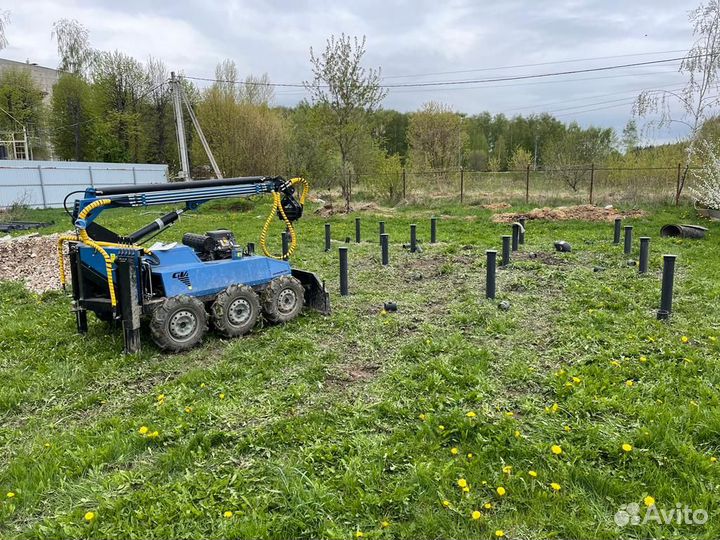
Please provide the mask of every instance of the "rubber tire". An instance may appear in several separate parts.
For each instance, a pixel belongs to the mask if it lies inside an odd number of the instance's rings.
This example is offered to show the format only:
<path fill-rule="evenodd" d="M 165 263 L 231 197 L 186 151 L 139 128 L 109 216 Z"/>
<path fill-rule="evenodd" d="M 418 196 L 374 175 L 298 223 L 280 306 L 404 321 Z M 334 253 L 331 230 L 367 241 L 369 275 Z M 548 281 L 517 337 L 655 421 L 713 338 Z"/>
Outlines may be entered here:
<path fill-rule="evenodd" d="M 287 322 L 297 317 L 302 310 L 304 303 L 304 289 L 301 283 L 296 278 L 287 275 L 272 280 L 266 288 L 261 292 L 261 303 L 264 315 L 267 321 L 274 324 Z M 279 302 L 283 291 L 290 289 L 296 294 L 297 301 L 293 308 L 289 311 L 280 309 Z"/>
<path fill-rule="evenodd" d="M 260 315 L 261 310 L 259 298 L 253 289 L 247 286 L 240 284 L 233 284 L 219 294 L 211 306 L 210 313 L 214 328 L 222 335 L 229 338 L 242 336 L 250 332 L 254 327 Z M 251 309 L 250 317 L 246 322 L 241 325 L 235 325 L 228 317 L 228 307 L 238 299 L 243 299 L 247 301 Z"/>
<path fill-rule="evenodd" d="M 201 342 L 208 328 L 208 317 L 203 303 L 198 299 L 185 295 L 168 298 L 159 306 L 153 312 L 150 323 L 150 329 L 153 341 L 163 350 L 174 352 L 182 352 L 192 348 Z M 178 340 L 171 334 L 169 326 L 173 316 L 180 310 L 189 310 L 196 318 L 196 327 L 192 334 L 184 340 Z"/>

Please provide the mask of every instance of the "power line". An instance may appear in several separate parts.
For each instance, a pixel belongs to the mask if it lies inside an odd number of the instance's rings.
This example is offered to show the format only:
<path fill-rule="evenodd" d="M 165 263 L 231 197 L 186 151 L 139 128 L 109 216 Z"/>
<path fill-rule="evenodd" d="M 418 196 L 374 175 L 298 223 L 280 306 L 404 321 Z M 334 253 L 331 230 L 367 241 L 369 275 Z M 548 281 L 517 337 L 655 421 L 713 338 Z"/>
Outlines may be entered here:
<path fill-rule="evenodd" d="M 664 54 L 683 52 L 682 48 L 681 50 L 675 50 L 626 54 L 620 55 L 604 56 L 572 59 L 534 63 L 512 65 L 499 67 L 477 68 L 462 70 L 436 72 L 416 74 L 387 76 L 381 78 L 384 80 L 402 78 L 421 77 L 439 75 L 455 74 L 502 70 L 503 69 L 511 69 L 527 67 L 534 67 L 547 65 L 551 65 L 610 59 Z"/>
<path fill-rule="evenodd" d="M 613 70 L 647 66 L 682 61 L 692 58 L 711 56 L 717 53 L 706 53 L 697 55 L 677 57 L 657 60 L 621 64 L 580 69 L 534 74 L 509 76 L 480 79 L 472 79 L 445 81 L 402 83 L 377 86 L 385 89 L 439 87 L 514 81 L 552 77 Z M 305 83 L 278 83 L 254 81 L 241 81 L 185 76 L 186 79 L 220 83 L 272 87 L 306 88 Z M 327 88 L 329 85 L 317 85 L 322 88 Z"/>

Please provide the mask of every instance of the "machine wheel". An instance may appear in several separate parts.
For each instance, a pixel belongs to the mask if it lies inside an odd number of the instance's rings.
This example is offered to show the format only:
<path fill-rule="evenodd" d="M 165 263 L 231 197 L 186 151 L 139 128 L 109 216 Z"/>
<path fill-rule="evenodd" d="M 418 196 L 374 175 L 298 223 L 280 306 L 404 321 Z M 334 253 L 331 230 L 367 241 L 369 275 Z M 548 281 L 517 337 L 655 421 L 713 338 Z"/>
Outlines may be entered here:
<path fill-rule="evenodd" d="M 250 287 L 239 284 L 233 284 L 219 294 L 211 307 L 211 316 L 214 327 L 223 335 L 227 337 L 235 337 L 249 333 L 255 325 L 260 313 L 260 302 L 256 293 Z"/>
<path fill-rule="evenodd" d="M 301 283 L 294 277 L 286 275 L 272 280 L 266 288 L 262 291 L 261 298 L 261 302 L 264 315 L 267 320 L 272 323 L 283 323 L 291 320 L 298 316 L 303 307 L 304 301 L 304 289 Z"/>
<path fill-rule="evenodd" d="M 195 298 L 185 295 L 168 298 L 153 312 L 150 324 L 150 328 L 153 340 L 162 349 L 174 352 L 178 352 L 188 350 L 201 342 L 208 328 L 207 314 L 202 302 Z"/>

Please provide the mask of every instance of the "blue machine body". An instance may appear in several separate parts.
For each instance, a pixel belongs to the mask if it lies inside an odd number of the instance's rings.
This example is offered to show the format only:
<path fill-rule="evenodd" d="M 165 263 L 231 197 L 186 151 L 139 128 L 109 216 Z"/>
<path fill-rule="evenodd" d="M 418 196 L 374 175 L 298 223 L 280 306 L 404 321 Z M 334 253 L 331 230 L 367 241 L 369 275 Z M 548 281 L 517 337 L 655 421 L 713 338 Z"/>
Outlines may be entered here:
<path fill-rule="evenodd" d="M 215 261 L 202 261 L 191 247 L 182 245 L 164 249 L 158 249 L 150 255 L 138 256 L 138 264 L 147 262 L 153 276 L 162 284 L 165 296 L 170 297 L 182 294 L 199 297 L 212 296 L 227 288 L 230 284 L 241 283 L 252 287 L 263 285 L 276 278 L 285 275 L 291 275 L 291 267 L 288 262 L 267 257 L 254 255 Z M 101 255 L 93 248 L 82 246 L 79 250 L 79 255 L 82 262 L 102 276 L 106 275 L 105 262 Z M 106 248 L 108 254 L 118 256 L 123 250 L 118 248 Z M 112 276 L 117 280 L 115 269 Z"/>

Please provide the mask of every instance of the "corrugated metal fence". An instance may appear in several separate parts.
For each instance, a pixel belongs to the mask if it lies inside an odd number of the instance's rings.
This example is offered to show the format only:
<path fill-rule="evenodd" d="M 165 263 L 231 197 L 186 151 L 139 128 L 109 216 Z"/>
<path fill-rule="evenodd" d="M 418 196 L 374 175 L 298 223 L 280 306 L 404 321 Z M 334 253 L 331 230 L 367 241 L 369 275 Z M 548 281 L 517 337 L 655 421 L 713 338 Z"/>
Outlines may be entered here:
<path fill-rule="evenodd" d="M 90 185 L 101 186 L 131 184 L 164 183 L 168 181 L 168 165 L 113 163 L 40 161 L 0 161 L 0 208 L 6 208 L 16 204 L 20 204 L 35 208 L 52 208 L 61 207 L 65 196 L 72 191 L 83 190 Z"/>

